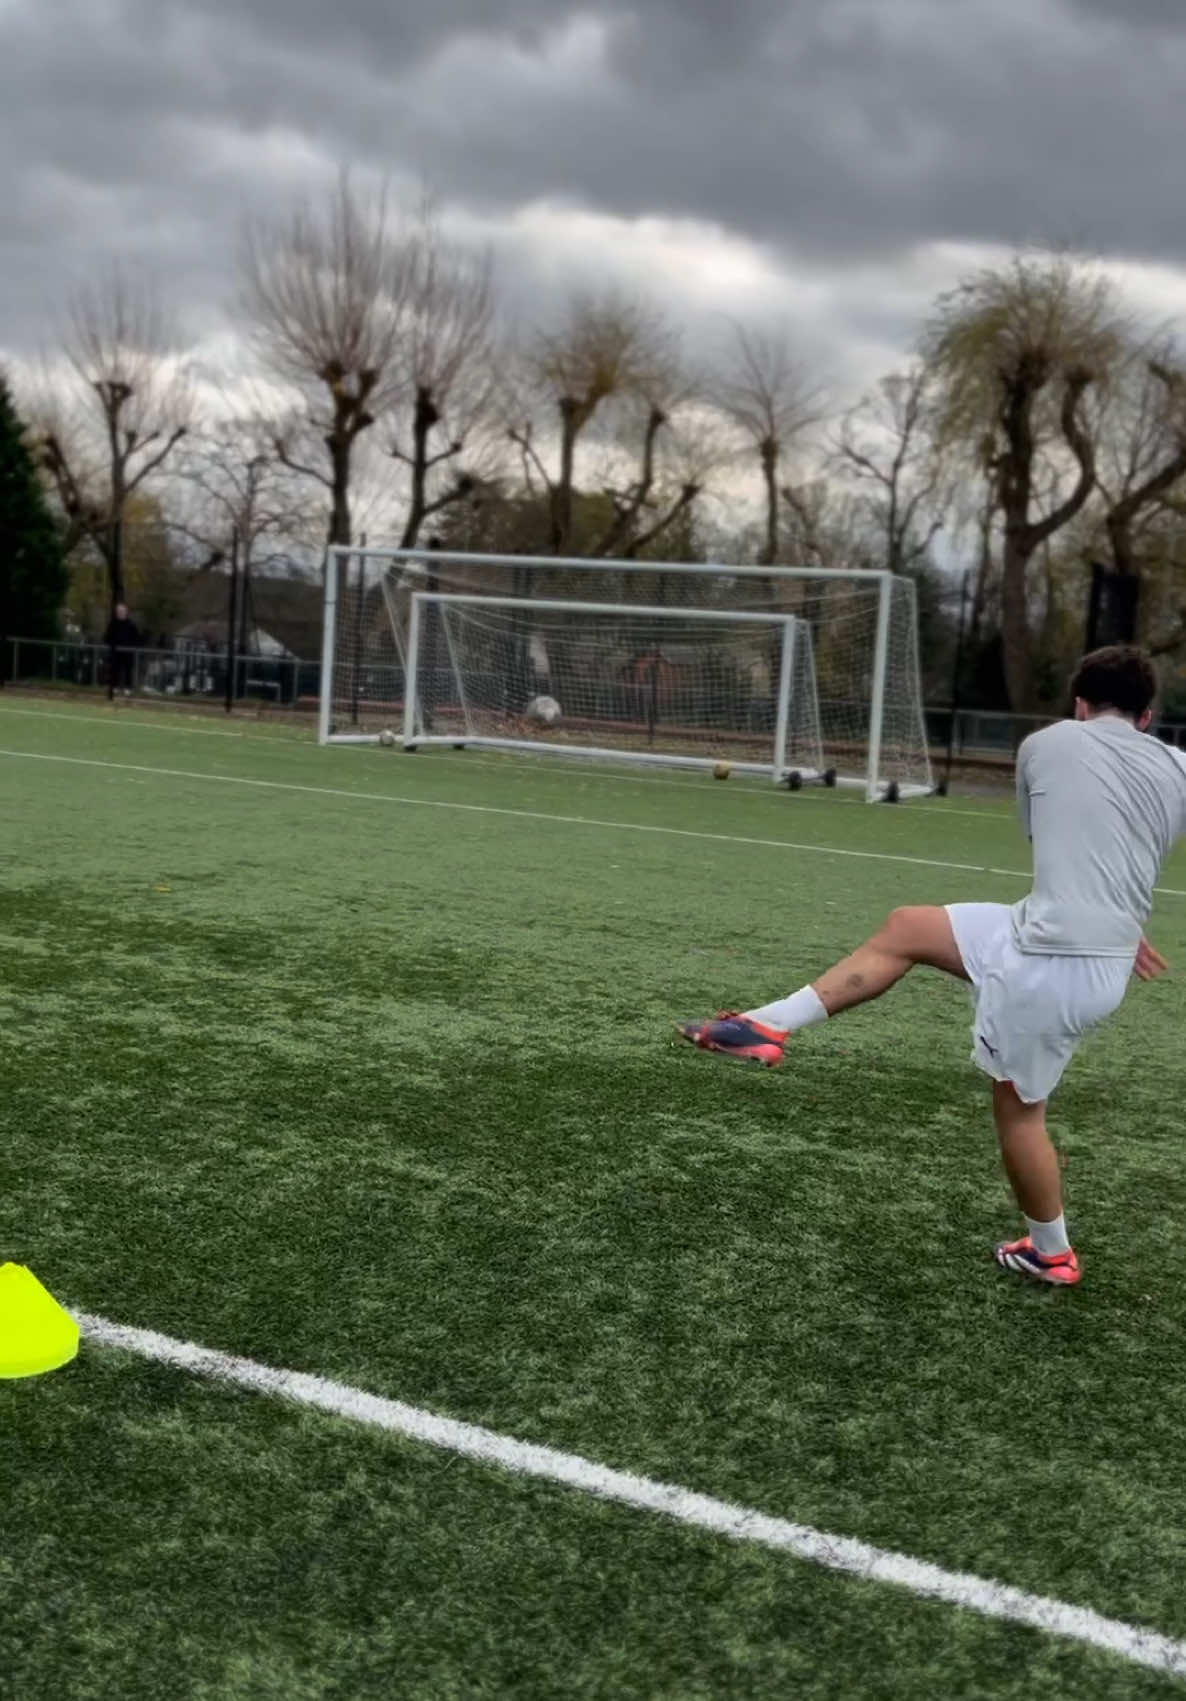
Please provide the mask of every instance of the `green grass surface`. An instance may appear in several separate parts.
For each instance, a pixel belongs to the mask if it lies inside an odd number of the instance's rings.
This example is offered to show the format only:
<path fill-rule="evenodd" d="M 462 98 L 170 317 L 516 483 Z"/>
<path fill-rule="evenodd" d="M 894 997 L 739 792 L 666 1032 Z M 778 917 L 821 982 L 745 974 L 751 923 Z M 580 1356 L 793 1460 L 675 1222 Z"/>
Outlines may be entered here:
<path fill-rule="evenodd" d="M 936 975 L 915 975 L 883 1003 L 805 1036 L 781 1073 L 744 1072 L 692 1053 L 670 1037 L 673 1020 L 793 990 L 901 903 L 1021 896 L 1028 856 L 1008 809 L 971 798 L 876 810 L 842 796 L 462 755 L 316 749 L 298 735 L 0 701 L 0 1256 L 27 1263 L 72 1307 L 301 1370 L 1186 1637 L 1185 1310 L 1180 982 L 1141 988 L 1077 1061 L 1055 1103 L 1085 1284 L 1068 1295 L 1033 1291 L 993 1270 L 986 1249 L 1013 1222 L 969 1045 L 967 994 Z M 94 1697 L 747 1697 L 1168 1696 L 1183 1686 L 1098 1653 L 495 1471 L 87 1344 L 73 1367 L 36 1382 L 0 1384 L 0 1688 L 25 1701 Z M 1186 897 L 1164 896 L 1151 931 L 1169 955 L 1186 961 Z"/>

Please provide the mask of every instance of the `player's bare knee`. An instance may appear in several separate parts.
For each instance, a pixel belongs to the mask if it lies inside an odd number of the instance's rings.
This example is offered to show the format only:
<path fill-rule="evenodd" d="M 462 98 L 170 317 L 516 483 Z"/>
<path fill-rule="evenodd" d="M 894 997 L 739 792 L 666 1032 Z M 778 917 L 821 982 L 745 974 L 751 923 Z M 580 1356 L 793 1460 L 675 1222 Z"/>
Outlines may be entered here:
<path fill-rule="evenodd" d="M 896 953 L 909 955 L 913 944 L 917 937 L 919 916 L 923 913 L 917 906 L 902 906 L 891 911 L 878 934 L 879 940 Z"/>
<path fill-rule="evenodd" d="M 961 978 L 966 976 L 946 911 L 939 906 L 901 906 L 891 912 L 876 939 L 883 949 L 908 963 L 934 966 Z"/>

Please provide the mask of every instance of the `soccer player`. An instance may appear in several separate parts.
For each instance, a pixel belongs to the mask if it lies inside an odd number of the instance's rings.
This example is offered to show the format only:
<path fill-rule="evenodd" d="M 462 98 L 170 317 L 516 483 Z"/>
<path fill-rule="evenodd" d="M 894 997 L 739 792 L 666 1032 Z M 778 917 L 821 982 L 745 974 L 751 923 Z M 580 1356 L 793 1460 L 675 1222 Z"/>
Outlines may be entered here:
<path fill-rule="evenodd" d="M 1017 904 L 968 903 L 896 909 L 868 941 L 813 983 L 786 998 L 747 1012 L 680 1026 L 682 1037 L 706 1050 L 770 1066 L 780 1064 L 789 1036 L 882 995 L 913 968 L 924 964 L 971 983 L 975 994 L 973 1061 L 992 1079 L 994 1116 L 1004 1166 L 1028 1232 L 994 1249 L 999 1265 L 1049 1284 L 1073 1285 L 1082 1275 L 1064 1220 L 1058 1159 L 1046 1129 L 1046 1103 L 1082 1038 L 1121 1005 L 1131 976 L 1154 980 L 1168 965 L 1142 934 L 1163 860 L 1186 825 L 1186 757 L 1147 733 L 1158 677 L 1145 653 L 1133 646 L 1114 646 L 1086 655 L 1072 678 L 1074 716 L 1027 737 L 1018 754 L 1016 777 L 1020 816 L 1033 845 L 1033 890 Z"/>

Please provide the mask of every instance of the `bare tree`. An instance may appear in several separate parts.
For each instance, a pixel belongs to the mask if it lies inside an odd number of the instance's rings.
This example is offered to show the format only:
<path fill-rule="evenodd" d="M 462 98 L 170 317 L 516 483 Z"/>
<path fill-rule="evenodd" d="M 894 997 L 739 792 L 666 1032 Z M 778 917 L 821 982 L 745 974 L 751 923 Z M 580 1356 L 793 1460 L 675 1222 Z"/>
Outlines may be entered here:
<path fill-rule="evenodd" d="M 1031 620 L 1030 565 L 1039 549 L 1080 513 L 1096 486 L 1096 451 L 1084 405 L 1089 392 L 1104 380 L 1122 350 L 1123 328 L 1114 293 L 1105 279 L 1064 257 L 1034 260 L 1018 257 L 1008 267 L 982 270 L 939 301 L 923 337 L 923 355 L 934 368 L 938 389 L 937 428 L 941 444 L 957 449 L 988 478 L 1002 523 L 1001 608 L 1006 679 L 1012 708 L 1021 711 L 1035 706 L 1037 673 Z M 1038 504 L 1042 464 L 1071 465 L 1071 487 L 1042 509 Z"/>
<path fill-rule="evenodd" d="M 678 337 L 663 327 L 653 343 L 650 360 L 640 369 L 631 392 L 608 406 L 613 418 L 613 440 L 601 489 L 612 506 L 612 516 L 589 550 L 594 556 L 634 558 L 644 553 L 672 529 L 703 492 L 711 470 L 726 458 L 719 433 L 701 402 L 702 384 L 684 360 Z"/>
<path fill-rule="evenodd" d="M 730 360 L 715 382 L 714 398 L 719 408 L 740 432 L 748 450 L 759 457 L 765 500 L 765 530 L 759 565 L 774 565 L 779 555 L 779 497 L 783 458 L 790 445 L 822 415 L 822 392 L 809 379 L 786 334 L 771 330 L 758 330 L 735 324 Z"/>
<path fill-rule="evenodd" d="M 315 523 L 312 505 L 296 476 L 279 461 L 273 449 L 274 431 L 271 423 L 259 416 L 225 420 L 192 443 L 178 465 L 173 528 L 199 547 L 198 573 L 219 565 L 229 556 L 233 540 L 238 542 L 241 565 L 247 573 L 286 553 L 275 546 L 311 539 Z"/>
<path fill-rule="evenodd" d="M 64 382 L 43 378 L 37 437 L 41 462 L 53 482 L 66 519 L 66 549 L 88 539 L 105 563 L 112 605 L 124 598 L 123 530 L 130 502 L 164 466 L 188 431 L 193 403 L 179 351 L 180 340 L 151 283 L 135 281 L 116 267 L 100 283 L 78 290 L 70 300 L 65 348 L 71 376 Z"/>
<path fill-rule="evenodd" d="M 781 538 L 787 553 L 798 565 L 831 569 L 841 565 L 852 568 L 879 569 L 880 537 L 866 506 L 822 477 L 796 485 L 786 484 L 779 491 L 784 505 Z"/>
<path fill-rule="evenodd" d="M 541 435 L 536 429 L 529 404 L 517 406 L 519 417 L 510 419 L 507 435 L 520 452 L 527 491 L 546 491 L 549 517 L 549 549 L 558 556 L 573 550 L 577 446 L 600 410 L 613 400 L 645 398 L 649 387 L 662 388 L 662 371 L 672 363 L 675 341 L 663 320 L 652 308 L 611 293 L 599 298 L 579 297 L 572 302 L 559 327 L 538 337 L 527 353 L 525 363 L 529 388 L 554 412 L 558 467 L 551 473 L 545 459 L 552 420 Z M 644 434 L 641 481 L 647 482 L 647 435 L 652 449 L 664 421 L 649 423 Z M 647 418 L 654 421 L 657 403 Z"/>
<path fill-rule="evenodd" d="M 931 543 L 943 526 L 951 495 L 950 482 L 931 430 L 931 374 L 923 362 L 915 362 L 908 370 L 883 377 L 875 391 L 847 413 L 832 447 L 832 465 L 863 493 L 870 515 L 884 538 L 884 568 L 899 575 L 926 559 Z"/>
<path fill-rule="evenodd" d="M 1115 570 L 1123 574 L 1139 574 L 1142 567 L 1141 530 L 1165 520 L 1166 502 L 1186 476 L 1186 371 L 1172 342 L 1163 336 L 1152 347 L 1136 349 L 1117 375 L 1110 406 L 1104 408 L 1097 480 L 1104 499 L 1104 525 Z"/>
<path fill-rule="evenodd" d="M 469 496 L 485 468 L 462 463 L 489 416 L 493 389 L 494 292 L 490 257 L 445 242 L 430 206 L 424 207 L 408 251 L 409 278 L 401 362 L 405 371 L 409 414 L 397 424 L 388 449 L 392 457 L 408 469 L 410 493 L 400 547 L 413 548 L 426 521 Z"/>
<path fill-rule="evenodd" d="M 372 204 L 360 197 L 344 172 L 320 208 L 301 201 L 282 219 L 254 218 L 243 228 L 239 260 L 239 303 L 255 347 L 270 372 L 300 392 L 308 421 L 325 446 L 326 464 L 299 458 L 293 435 L 278 432 L 274 448 L 284 464 L 324 485 L 330 496 L 329 543 L 351 543 L 351 470 L 356 441 L 392 406 L 406 377 L 402 363 L 415 249 L 392 232 L 385 195 Z"/>

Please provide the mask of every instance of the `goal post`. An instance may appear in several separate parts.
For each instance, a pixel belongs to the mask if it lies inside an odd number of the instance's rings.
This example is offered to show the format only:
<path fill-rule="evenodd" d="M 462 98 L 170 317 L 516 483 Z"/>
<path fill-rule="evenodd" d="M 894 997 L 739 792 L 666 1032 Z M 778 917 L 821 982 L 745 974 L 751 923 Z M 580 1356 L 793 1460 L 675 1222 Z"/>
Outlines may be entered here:
<path fill-rule="evenodd" d="M 695 612 L 759 614 L 769 624 L 792 615 L 807 633 L 823 770 L 864 791 L 866 798 L 922 796 L 935 790 L 921 696 L 915 587 L 912 580 L 881 571 L 515 556 L 444 550 L 336 546 L 327 553 L 319 736 L 324 743 L 369 742 L 404 725 L 412 622 L 415 617 L 420 690 L 444 687 L 449 660 L 444 595 L 507 599 L 524 609 L 555 601 L 660 609 L 694 620 Z M 772 676 L 764 693 L 776 707 L 782 687 Z M 760 766 L 774 765 L 774 734 L 762 752 Z M 526 672 L 521 646 L 513 665 Z M 520 630 L 527 614 L 518 613 L 511 623 Z M 773 638 L 767 637 L 775 675 Z"/>
<path fill-rule="evenodd" d="M 431 745 L 496 748 L 686 768 L 727 767 L 780 780 L 794 771 L 801 780 L 824 778 L 810 629 L 795 616 L 727 610 L 419 591 L 412 596 L 408 623 L 402 741 L 407 750 Z M 429 617 L 437 615 L 444 642 L 435 655 L 425 640 Z"/>

